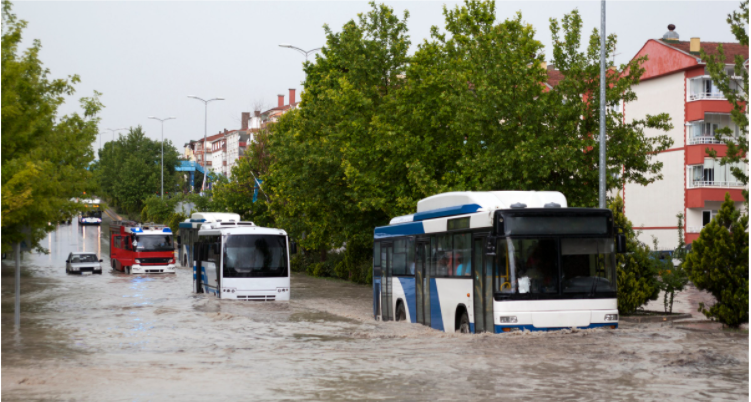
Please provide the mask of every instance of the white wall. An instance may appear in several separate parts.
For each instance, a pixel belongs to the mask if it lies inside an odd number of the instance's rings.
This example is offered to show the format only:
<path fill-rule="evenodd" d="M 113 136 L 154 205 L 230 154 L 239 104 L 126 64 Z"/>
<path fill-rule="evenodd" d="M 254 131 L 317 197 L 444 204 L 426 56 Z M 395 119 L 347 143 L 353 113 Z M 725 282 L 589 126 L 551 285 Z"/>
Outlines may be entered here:
<path fill-rule="evenodd" d="M 652 159 L 663 163 L 662 174 L 664 178 L 646 186 L 629 183 L 625 187 L 625 201 L 626 215 L 631 221 L 635 230 L 641 227 L 677 227 L 676 214 L 684 212 L 684 176 L 685 172 L 684 161 L 684 150 L 660 153 Z M 645 81 L 633 88 L 638 100 L 625 105 L 625 117 L 627 121 L 645 119 L 647 115 L 666 113 L 670 116 L 673 128 L 667 132 L 649 129 L 644 130 L 646 136 L 668 135 L 673 141 L 671 149 L 684 147 L 684 122 L 685 118 L 684 73 L 680 72 L 670 75 Z M 678 243 L 677 229 L 652 229 L 642 231 L 638 240 L 652 246 L 652 236 L 658 239 L 660 249 L 674 248 Z"/>
<path fill-rule="evenodd" d="M 669 113 L 674 128 L 666 132 L 673 141 L 671 148 L 679 148 L 684 146 L 684 107 L 685 103 L 684 92 L 684 72 L 679 72 L 662 77 L 645 81 L 634 87 L 634 91 L 638 99 L 634 102 L 627 103 L 625 109 L 625 116 L 627 121 L 644 119 L 647 114 L 654 115 L 661 113 Z M 648 130 L 644 131 L 647 136 L 654 136 L 664 134 L 661 130 Z"/>
<path fill-rule="evenodd" d="M 656 227 L 677 226 L 676 214 L 684 212 L 684 168 L 684 151 L 674 151 L 659 154 L 654 156 L 654 160 L 663 162 L 662 178 L 647 186 L 630 183 L 625 186 L 625 201 L 626 215 L 631 221 L 634 227 Z"/>

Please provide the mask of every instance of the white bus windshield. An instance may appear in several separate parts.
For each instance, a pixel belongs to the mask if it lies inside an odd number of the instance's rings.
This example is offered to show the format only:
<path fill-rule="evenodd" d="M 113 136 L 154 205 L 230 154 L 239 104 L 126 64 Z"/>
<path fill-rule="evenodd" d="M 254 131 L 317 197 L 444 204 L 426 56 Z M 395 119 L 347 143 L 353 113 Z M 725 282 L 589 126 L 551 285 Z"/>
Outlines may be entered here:
<path fill-rule="evenodd" d="M 616 291 L 615 278 L 615 258 L 613 240 L 606 238 L 501 238 L 498 245 L 498 263 L 495 278 L 495 291 L 507 294 L 547 295 L 551 296 L 560 295 L 571 297 L 584 297 L 605 293 L 612 293 Z"/>
<path fill-rule="evenodd" d="M 231 235 L 226 238 L 223 261 L 223 274 L 224 278 L 233 277 L 237 278 L 246 277 L 287 277 L 286 240 L 284 236 L 268 235 Z"/>
<path fill-rule="evenodd" d="M 174 247 L 172 241 L 172 234 L 165 234 L 163 235 L 159 234 L 157 235 L 142 235 L 136 236 L 137 243 L 136 250 L 137 252 L 148 251 L 173 251 Z"/>

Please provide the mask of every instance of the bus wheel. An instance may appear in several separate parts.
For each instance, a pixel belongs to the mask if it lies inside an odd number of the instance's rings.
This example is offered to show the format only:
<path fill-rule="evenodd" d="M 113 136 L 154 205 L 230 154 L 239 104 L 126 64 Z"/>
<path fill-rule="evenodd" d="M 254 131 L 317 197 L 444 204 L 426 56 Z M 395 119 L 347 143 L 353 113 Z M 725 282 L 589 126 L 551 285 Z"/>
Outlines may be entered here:
<path fill-rule="evenodd" d="M 395 316 L 395 320 L 398 321 L 406 321 L 406 313 L 404 308 L 404 304 L 400 301 L 397 305 L 396 313 Z"/>
<path fill-rule="evenodd" d="M 457 324 L 456 332 L 465 333 L 470 333 L 469 321 L 468 316 L 466 311 L 463 311 L 461 316 Z"/>

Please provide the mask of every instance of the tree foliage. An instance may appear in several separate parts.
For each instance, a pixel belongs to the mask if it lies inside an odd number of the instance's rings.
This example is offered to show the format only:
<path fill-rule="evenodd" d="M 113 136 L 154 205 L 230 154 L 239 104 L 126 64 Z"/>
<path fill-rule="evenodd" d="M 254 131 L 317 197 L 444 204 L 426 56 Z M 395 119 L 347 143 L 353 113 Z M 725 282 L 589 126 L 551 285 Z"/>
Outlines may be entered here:
<path fill-rule="evenodd" d="M 387 225 L 391 217 L 415 212 L 417 200 L 446 191 L 524 190 L 556 190 L 565 193 L 571 206 L 597 205 L 599 147 L 594 135 L 599 126 L 599 42 L 594 31 L 585 52 L 580 51 L 582 21 L 576 10 L 562 18 L 562 29 L 557 21 L 551 20 L 556 63 L 565 77 L 556 88 L 549 89 L 547 72 L 542 66 L 543 44 L 535 38 L 536 30 L 519 16 L 498 22 L 494 2 L 468 1 L 454 8 L 444 7 L 444 27 L 432 27 L 430 37 L 419 45 L 414 55 L 408 56 L 407 12 L 400 19 L 390 7 L 371 3 L 369 11 L 346 23 L 338 33 L 325 26 L 327 41 L 316 61 L 305 63 L 306 82 L 299 107 L 284 114 L 270 129 L 267 170 L 256 168 L 269 196 L 268 211 L 274 223 L 288 231 L 305 249 L 320 251 L 319 263 L 326 262 L 326 251 L 347 245 L 342 264 L 317 271 L 340 277 L 363 277 L 361 263 L 370 259 L 373 227 Z M 671 126 L 666 113 L 625 124 L 622 113 L 608 113 L 608 189 L 619 188 L 626 182 L 647 184 L 659 179 L 662 165 L 652 157 L 672 144 L 667 135 L 645 136 L 646 128 L 658 132 Z M 636 100 L 632 89 L 644 72 L 641 58 L 614 69 L 608 77 L 607 103 L 612 104 Z M 236 195 L 248 192 L 254 183 L 247 173 L 225 187 L 218 186 L 214 197 L 238 212 L 251 210 L 251 206 Z M 614 50 L 616 38 L 609 37 L 608 54 Z"/>
<path fill-rule="evenodd" d="M 617 255 L 616 259 L 617 269 L 618 309 L 621 314 L 631 314 L 651 300 L 657 300 L 660 290 L 660 284 L 657 279 L 658 270 L 657 261 L 650 254 L 650 248 L 638 240 L 637 233 L 633 230 L 632 223 L 628 220 L 623 212 L 623 201 L 619 194 L 609 205 L 614 217 L 614 225 L 620 228 L 626 237 L 626 253 Z"/>
<path fill-rule="evenodd" d="M 706 69 L 713 81 L 733 107 L 731 114 L 731 120 L 739 127 L 739 136 L 735 138 L 730 127 L 725 127 L 715 131 L 727 146 L 726 155 L 720 159 L 721 165 L 743 162 L 748 166 L 748 116 L 747 111 L 749 84 L 749 74 L 744 64 L 749 55 L 735 55 L 734 66 L 732 74 L 727 71 L 725 62 L 726 58 L 723 45 L 719 43 L 716 55 L 708 55 L 702 48 L 701 57 L 706 63 Z M 741 45 L 748 47 L 749 43 L 746 28 L 749 18 L 749 2 L 746 0 L 740 3 L 740 10 L 728 15 L 727 20 L 732 32 Z M 734 177 L 746 186 L 748 185 L 748 173 L 741 167 L 734 166 L 730 168 Z M 716 150 L 707 148 L 707 152 L 711 157 L 716 157 Z M 744 198 L 748 204 L 748 188 L 743 190 Z"/>
<path fill-rule="evenodd" d="M 140 213 L 147 197 L 161 194 L 161 169 L 162 143 L 146 137 L 143 129 L 139 126 L 130 129 L 127 135 L 118 137 L 115 142 L 106 142 L 99 155 L 99 161 L 95 167 L 95 171 L 100 191 L 110 199 L 113 206 L 120 207 L 129 212 Z M 164 141 L 164 186 L 165 196 L 175 193 L 181 186 L 181 177 L 175 170 L 179 154 L 169 139 Z"/>
<path fill-rule="evenodd" d="M 269 144 L 269 131 L 264 129 L 255 133 L 244 156 L 238 159 L 237 163 L 232 169 L 232 180 L 218 182 L 214 184 L 214 188 L 212 192 L 212 207 L 218 210 L 232 212 L 239 214 L 243 220 L 253 221 L 257 226 L 275 227 L 275 220 L 268 207 L 269 199 L 268 186 L 262 183 L 256 197 L 256 202 L 252 202 L 256 191 L 256 179 L 263 177 L 267 174 L 270 163 Z"/>
<path fill-rule="evenodd" d="M 28 246 L 43 251 L 38 242 L 56 226 L 48 224 L 63 220 L 82 210 L 83 206 L 73 200 L 92 188 L 88 167 L 94 156 L 92 144 L 96 139 L 99 120 L 96 116 L 103 106 L 96 91 L 92 97 L 80 98 L 82 114 L 57 116 L 58 108 L 64 101 L 64 97 L 75 94 L 74 85 L 81 80 L 76 74 L 63 79 L 52 79 L 39 57 L 41 43 L 36 39 L 28 49 L 20 50 L 23 31 L 27 23 L 13 15 L 10 1 L 2 1 L 2 233 L 2 250 L 8 251 L 12 243 L 30 239 Z"/>
<path fill-rule="evenodd" d="M 687 255 L 685 267 L 690 279 L 698 289 L 709 291 L 717 301 L 707 309 L 702 302 L 698 308 L 706 317 L 714 318 L 731 327 L 735 327 L 748 322 L 749 312 L 749 285 L 749 253 L 748 216 L 737 209 L 727 192 L 725 199 L 718 214 L 702 230 L 698 238 L 692 244 L 692 251 Z"/>
<path fill-rule="evenodd" d="M 660 263 L 658 261 L 658 274 L 660 277 L 660 289 L 664 292 L 663 299 L 664 309 L 666 313 L 672 313 L 675 294 L 683 291 L 688 282 L 688 277 L 684 267 L 686 253 L 683 228 L 684 226 L 684 215 L 680 213 L 676 215 L 678 222 L 678 245 L 671 256 Z M 654 239 L 655 250 L 657 250 L 657 239 Z M 678 265 L 674 264 L 673 260 L 678 261 Z"/>

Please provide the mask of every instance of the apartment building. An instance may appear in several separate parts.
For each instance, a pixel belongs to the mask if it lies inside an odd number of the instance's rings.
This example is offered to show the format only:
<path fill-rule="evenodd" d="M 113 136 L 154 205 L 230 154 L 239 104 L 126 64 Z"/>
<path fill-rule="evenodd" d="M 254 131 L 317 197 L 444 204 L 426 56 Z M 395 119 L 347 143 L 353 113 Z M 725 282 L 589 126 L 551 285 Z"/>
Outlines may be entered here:
<path fill-rule="evenodd" d="M 299 103 L 296 100 L 296 89 L 289 89 L 289 103 L 285 105 L 285 96 L 280 94 L 278 97 L 278 106 L 260 113 L 261 123 L 264 127 L 266 124 L 273 123 L 277 121 L 279 117 L 288 111 L 296 108 Z"/>
<path fill-rule="evenodd" d="M 634 57 L 649 56 L 644 64 L 645 72 L 640 83 L 634 89 L 638 99 L 623 105 L 624 119 L 629 120 L 643 119 L 649 114 L 668 113 L 674 126 L 667 134 L 673 141 L 672 148 L 655 155 L 656 160 L 663 163 L 662 179 L 647 186 L 628 183 L 621 190 L 625 205 L 625 212 L 636 230 L 641 230 L 640 240 L 652 245 L 652 237 L 657 238 L 660 249 L 672 249 L 678 245 L 676 214 L 683 213 L 685 217 L 685 242 L 689 244 L 698 237 L 700 231 L 716 214 L 728 192 L 738 208 L 743 208 L 742 184 L 733 177 L 728 166 L 723 166 L 708 156 L 706 149 L 714 149 L 719 157 L 725 156 L 727 148 L 714 133 L 720 128 L 730 127 L 736 137 L 740 131 L 730 118 L 732 106 L 714 84 L 706 71 L 706 63 L 701 60 L 700 50 L 717 55 L 717 42 L 702 42 L 700 38 L 693 38 L 689 41 L 681 41 L 672 23 L 667 33 L 660 39 L 649 39 Z M 733 71 L 735 54 L 743 55 L 748 69 L 748 47 L 735 43 L 723 43 L 728 71 Z M 661 131 L 647 132 L 646 136 L 666 134 Z M 748 166 L 743 163 L 740 167 L 748 171 Z"/>

